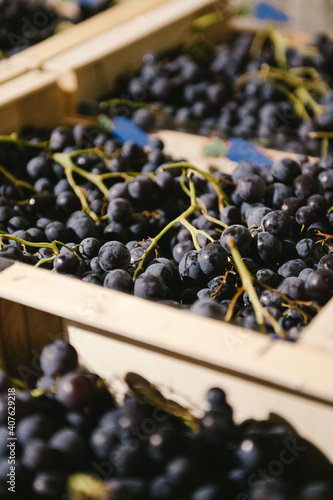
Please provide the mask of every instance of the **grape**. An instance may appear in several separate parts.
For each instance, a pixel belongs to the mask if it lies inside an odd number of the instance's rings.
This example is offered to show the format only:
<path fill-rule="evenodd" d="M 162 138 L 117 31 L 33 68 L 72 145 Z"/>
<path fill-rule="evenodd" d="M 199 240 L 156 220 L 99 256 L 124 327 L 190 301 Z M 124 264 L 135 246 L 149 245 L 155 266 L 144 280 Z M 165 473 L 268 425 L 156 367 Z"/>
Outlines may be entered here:
<path fill-rule="evenodd" d="M 207 391 L 206 398 L 211 407 L 211 409 L 218 409 L 221 405 L 222 407 L 225 405 L 226 401 L 226 395 L 224 391 L 220 388 L 216 387 L 212 387 Z"/>
<path fill-rule="evenodd" d="M 43 498 L 49 500 L 58 500 L 62 496 L 66 494 L 66 479 L 64 475 L 60 473 L 52 471 L 47 472 L 39 472 L 34 478 L 32 487 L 34 492 L 38 497 Z"/>
<path fill-rule="evenodd" d="M 232 438 L 234 431 L 234 425 L 231 418 L 229 414 L 229 408 L 225 412 L 223 406 L 223 409 L 216 409 L 207 411 L 201 421 L 201 430 L 204 440 L 209 444 L 213 446 L 223 446 Z"/>
<path fill-rule="evenodd" d="M 99 263 L 101 267 L 104 271 L 110 271 L 116 269 L 124 269 L 129 265 L 130 261 L 130 253 L 126 246 L 120 242 L 114 241 L 110 241 L 102 245 L 98 253 L 98 257 Z"/>
<path fill-rule="evenodd" d="M 264 197 L 266 186 L 265 182 L 260 176 L 253 173 L 248 173 L 250 174 L 246 174 L 239 179 L 236 186 L 236 191 L 242 200 L 252 203 L 259 201 Z"/>
<path fill-rule="evenodd" d="M 200 266 L 201 270 L 205 275 L 212 276 L 213 274 L 218 275 L 224 274 L 227 264 L 227 253 L 221 245 L 213 243 L 209 243 L 201 249 L 198 255 L 198 262 Z"/>
<path fill-rule="evenodd" d="M 179 273 L 180 277 L 183 281 L 188 279 L 195 281 L 200 279 L 202 273 L 200 264 L 198 260 L 199 252 L 196 250 L 190 250 L 184 254 L 179 264 Z"/>
<path fill-rule="evenodd" d="M 55 427 L 51 421 L 41 414 L 36 414 L 36 413 L 25 417 L 21 419 L 17 426 L 16 433 L 18 441 L 22 444 L 26 444 L 31 440 L 37 438 L 44 439 L 48 439 L 54 431 Z"/>
<path fill-rule="evenodd" d="M 57 400 L 67 408 L 71 410 L 79 411 L 92 404 L 96 393 L 96 387 L 92 379 L 88 375 L 79 373 L 73 371 L 65 374 L 61 379 L 58 386 L 57 395 L 56 393 Z"/>
<path fill-rule="evenodd" d="M 300 273 L 301 271 L 307 267 L 307 265 L 305 261 L 301 259 L 293 259 L 289 261 L 288 261 L 279 267 L 277 271 L 278 275 L 283 276 L 281 277 L 287 278 L 293 276 L 297 277 Z"/>
<path fill-rule="evenodd" d="M 118 197 L 110 201 L 108 208 L 108 214 L 110 219 L 119 222 L 124 222 L 129 220 L 133 212 L 133 209 L 131 204 L 127 199 Z"/>
<path fill-rule="evenodd" d="M 2 371 L 0 371 L 0 393 L 7 393 L 8 388 L 11 387 L 11 379 L 9 376 L 9 375 Z"/>
<path fill-rule="evenodd" d="M 116 269 L 106 273 L 104 278 L 103 285 L 104 287 L 131 294 L 133 293 L 134 285 L 132 276 L 126 271 L 122 269 Z"/>
<path fill-rule="evenodd" d="M 191 497 L 191 500 L 219 500 L 221 497 L 221 492 L 220 487 L 216 484 L 208 484 L 203 486 L 202 486 L 196 490 L 194 492 Z"/>
<path fill-rule="evenodd" d="M 294 300 L 306 300 L 305 283 L 301 278 L 297 277 L 286 277 L 282 282 L 277 288 L 277 290 Z"/>
<path fill-rule="evenodd" d="M 65 469 L 72 471 L 79 469 L 85 461 L 86 453 L 86 445 L 82 437 L 75 431 L 69 428 L 63 428 L 53 435 L 49 442 L 50 449 L 58 453 Z"/>
<path fill-rule="evenodd" d="M 161 427 L 157 432 L 151 435 L 149 439 L 147 453 L 155 462 L 160 463 L 165 462 L 173 457 L 178 454 L 181 450 L 181 442 L 179 441 L 179 437 L 176 431 L 169 427 Z"/>
<path fill-rule="evenodd" d="M 270 460 L 272 460 L 276 452 L 274 449 L 273 440 L 271 436 L 256 432 L 255 432 L 243 437 L 237 446 L 235 451 L 235 455 L 239 465 L 249 471 L 255 471 Z"/>
<path fill-rule="evenodd" d="M 74 347 L 66 341 L 60 339 L 44 347 L 41 353 L 40 360 L 41 368 L 44 374 L 50 377 L 56 377 L 76 369 L 78 362 L 78 356 Z"/>
<path fill-rule="evenodd" d="M 53 470 L 59 467 L 60 462 L 60 458 L 57 452 L 51 448 L 43 441 L 39 439 L 32 439 L 25 445 L 23 451 L 21 459 L 22 465 L 28 469 L 33 471 L 44 470 Z"/>
<path fill-rule="evenodd" d="M 329 269 L 322 269 L 314 270 L 308 277 L 306 283 L 306 290 L 311 300 L 317 301 L 321 304 L 325 304 L 329 299 L 332 295 L 333 291 L 333 271 Z"/>
<path fill-rule="evenodd" d="M 224 230 L 221 236 L 220 241 L 221 245 L 228 254 L 231 254 L 228 242 L 229 238 L 233 238 L 236 246 L 241 255 L 245 254 L 249 251 L 251 242 L 252 240 L 251 235 L 247 228 L 241 225 L 233 225 L 228 228 Z"/>
<path fill-rule="evenodd" d="M 138 297 L 143 298 L 154 301 L 163 300 L 167 295 L 167 288 L 162 278 L 148 273 L 143 273 L 137 278 L 134 284 L 134 295 Z"/>
<path fill-rule="evenodd" d="M 67 228 L 71 229 L 79 241 L 79 242 L 88 237 L 95 237 L 97 230 L 94 222 L 85 212 L 77 211 L 72 213 L 66 223 Z"/>
<path fill-rule="evenodd" d="M 302 490 L 297 500 L 328 500 L 332 497 L 333 493 L 333 487 L 328 484 L 324 482 L 316 482 L 314 483 L 310 483 L 305 486 Z"/>
<path fill-rule="evenodd" d="M 276 237 L 268 232 L 262 232 L 258 234 L 257 241 L 257 246 L 259 257 L 264 261 L 278 258 L 282 251 L 282 245 L 280 240 Z"/>
<path fill-rule="evenodd" d="M 63 253 L 65 254 L 60 254 L 55 257 L 53 265 L 56 272 L 66 274 L 75 274 L 79 267 L 80 263 L 80 261 L 78 257 L 73 253 Z"/>

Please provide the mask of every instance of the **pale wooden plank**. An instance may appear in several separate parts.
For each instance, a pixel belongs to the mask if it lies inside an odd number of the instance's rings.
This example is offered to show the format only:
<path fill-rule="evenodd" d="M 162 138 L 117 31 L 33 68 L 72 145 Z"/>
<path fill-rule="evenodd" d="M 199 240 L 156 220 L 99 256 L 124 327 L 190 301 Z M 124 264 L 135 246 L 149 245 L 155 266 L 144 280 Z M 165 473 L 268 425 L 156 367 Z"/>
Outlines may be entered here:
<path fill-rule="evenodd" d="M 331 299 L 327 305 L 323 309 L 314 319 L 306 329 L 302 335 L 301 339 L 301 343 L 310 346 L 317 346 L 323 349 L 323 351 L 333 353 L 333 328 L 332 324 L 333 308 L 333 299 Z"/>
<path fill-rule="evenodd" d="M 76 96 L 76 100 L 99 97 L 109 92 L 114 84 L 115 78 L 125 70 L 133 71 L 138 68 L 143 53 L 148 50 L 160 50 L 169 48 L 181 42 L 185 41 L 190 32 L 191 21 L 203 12 L 212 4 L 211 0 L 194 0 L 190 3 L 176 0 L 171 0 L 149 10 L 143 15 L 134 17 L 128 21 L 109 30 L 70 50 L 64 52 L 59 56 L 49 60 L 42 66 L 46 69 L 60 73 L 73 70 L 77 76 L 78 86 Z"/>
<path fill-rule="evenodd" d="M 231 373 L 220 371 L 184 360 L 168 356 L 86 331 L 69 327 L 69 336 L 71 343 L 77 348 L 81 361 L 90 369 L 98 373 L 120 394 L 125 390 L 125 385 L 121 382 L 127 371 L 134 371 L 141 374 L 160 387 L 164 393 L 185 405 L 194 413 L 200 415 L 201 411 L 205 409 L 204 398 L 206 391 L 211 387 L 215 386 L 222 387 L 227 393 L 227 398 L 234 410 L 235 421 L 239 422 L 247 418 L 265 419 L 270 412 L 277 413 L 294 425 L 299 433 L 314 443 L 333 461 L 333 434 L 330 430 L 333 416 L 333 406 L 280 390 L 241 377 Z M 280 371 L 284 370 L 283 360 L 280 359 Z"/>
<path fill-rule="evenodd" d="M 205 318 L 102 288 L 87 284 L 83 286 L 79 280 L 57 275 L 52 275 L 49 271 L 36 269 L 22 264 L 16 264 L 2 272 L 0 284 L 0 296 L 31 307 L 37 304 L 39 309 L 69 320 L 74 324 L 84 325 L 85 329 L 124 341 L 148 346 L 152 349 L 189 359 L 194 363 L 203 363 L 221 370 L 228 370 L 267 383 L 301 394 L 333 402 L 333 371 L 332 356 L 318 349 L 281 342 L 273 342 L 266 336 L 221 322 Z M 308 368 L 310 364 L 321 369 L 316 369 L 312 372 Z"/>
<path fill-rule="evenodd" d="M 31 71 L 12 80 L 2 84 L 0 95 L 0 134 L 5 134 L 14 132 L 18 132 L 25 126 L 30 125 L 38 127 L 53 127 L 65 121 L 65 117 L 67 114 L 67 108 L 64 99 L 64 94 L 58 86 L 58 75 L 51 72 L 43 71 Z"/>
<path fill-rule="evenodd" d="M 85 21 L 59 33 L 34 46 L 27 49 L 16 55 L 12 56 L 13 64 L 29 64 L 31 68 L 38 69 L 48 60 L 71 48 L 79 45 L 93 37 L 98 35 L 131 18 L 142 15 L 148 10 L 166 2 L 166 0 L 131 0 L 124 3 L 118 3 L 107 10 Z"/>
<path fill-rule="evenodd" d="M 224 157 L 208 157 L 203 154 L 203 147 L 210 142 L 211 138 L 202 136 L 169 130 L 161 130 L 152 135 L 160 138 L 164 143 L 166 153 L 171 155 L 174 157 L 183 158 L 191 162 L 195 165 L 200 168 L 206 169 L 210 167 L 220 170 L 226 173 L 231 173 L 237 164 Z M 258 147 L 259 151 L 265 154 L 274 161 L 283 158 L 292 158 L 297 159 L 297 154 Z M 311 161 L 315 161 L 315 158 L 310 158 Z"/>
<path fill-rule="evenodd" d="M 27 307 L 17 302 L 1 299 L 0 302 L 0 317 L 1 315 L 0 330 L 1 360 L 5 363 L 6 368 L 11 375 L 18 376 L 26 383 L 33 383 L 33 381 L 39 373 L 39 356 L 42 348 L 45 344 L 61 334 L 62 328 L 61 320 L 56 316 L 50 314 L 33 308 Z"/>
<path fill-rule="evenodd" d="M 27 61 L 18 61 L 14 62 L 9 59 L 0 60 L 0 85 L 16 78 L 22 75 L 31 69 L 31 64 Z"/>

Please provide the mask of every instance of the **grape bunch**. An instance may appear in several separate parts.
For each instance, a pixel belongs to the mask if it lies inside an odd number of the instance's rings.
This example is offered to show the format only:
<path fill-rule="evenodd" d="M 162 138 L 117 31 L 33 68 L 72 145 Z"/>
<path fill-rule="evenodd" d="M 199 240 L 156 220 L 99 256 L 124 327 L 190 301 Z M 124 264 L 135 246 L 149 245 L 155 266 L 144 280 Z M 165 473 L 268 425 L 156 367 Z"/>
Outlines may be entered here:
<path fill-rule="evenodd" d="M 113 0 L 72 0 L 64 2 L 60 0 L 49 2 L 45 0 L 2 0 L 0 3 L 0 58 L 7 57 L 44 40 L 48 38 L 67 26 L 69 24 L 76 24 L 96 14 L 105 10 L 113 4 Z"/>
<path fill-rule="evenodd" d="M 333 202 L 333 156 L 326 156 L 313 163 L 304 155 L 297 160 L 281 159 L 266 167 L 243 161 L 238 164 L 230 176 L 220 171 L 205 172 L 182 159 L 174 160 L 163 151 L 163 142 L 151 137 L 149 146 L 141 147 L 128 140 L 121 144 L 112 133 L 97 126 L 88 127 L 78 124 L 74 128 L 58 127 L 49 135 L 45 132 L 27 131 L 20 137 L 6 136 L 0 137 L 0 264 L 1 270 L 16 261 L 52 270 L 53 272 L 202 315 L 293 340 L 297 339 L 301 331 L 333 295 L 333 222 L 331 210 Z"/>
<path fill-rule="evenodd" d="M 16 487 L 15 498 L 34 500 L 61 500 L 81 498 L 100 500 L 158 500 L 162 499 L 205 500 L 277 499 L 282 500 L 329 500 L 333 494 L 333 466 L 320 450 L 296 431 L 287 421 L 277 415 L 272 415 L 266 420 L 249 419 L 239 423 L 235 422 L 232 409 L 222 388 L 213 387 L 206 394 L 206 410 L 200 416 L 193 416 L 188 409 L 167 398 L 145 379 L 134 373 L 128 373 L 125 378 L 128 388 L 124 398 L 115 398 L 99 376 L 78 365 L 77 351 L 66 341 L 59 339 L 45 346 L 40 357 L 41 372 L 36 389 L 30 390 L 19 385 L 16 391 L 16 420 L 14 433 L 16 438 Z M 7 390 L 20 382 L 0 371 L 0 495 L 3 500 L 11 498 L 13 494 L 8 491 L 7 406 Z"/>
<path fill-rule="evenodd" d="M 259 140 L 262 145 L 280 150 L 317 156 L 323 153 L 320 139 L 325 138 L 326 153 L 330 142 L 332 148 L 333 118 L 333 41 L 322 35 L 316 37 L 312 46 L 301 47 L 285 46 L 287 42 L 277 32 L 269 33 L 265 30 L 256 34 L 240 33 L 231 41 L 214 45 L 209 40 L 204 41 L 201 36 L 170 52 L 151 52 L 144 54 L 140 70 L 134 76 L 122 75 L 119 84 L 111 94 L 109 104 L 112 112 L 125 112 L 141 126 L 150 129 L 154 126 L 207 135 L 214 133 L 224 138 L 237 137 Z M 126 107 L 126 100 L 131 105 Z"/>

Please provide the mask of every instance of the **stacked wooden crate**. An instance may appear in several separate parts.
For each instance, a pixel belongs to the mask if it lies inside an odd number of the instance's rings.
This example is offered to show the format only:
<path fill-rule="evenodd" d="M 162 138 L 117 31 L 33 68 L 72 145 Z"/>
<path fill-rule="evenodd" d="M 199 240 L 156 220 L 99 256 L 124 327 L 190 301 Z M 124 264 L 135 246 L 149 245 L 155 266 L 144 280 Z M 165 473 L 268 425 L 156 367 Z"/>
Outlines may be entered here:
<path fill-rule="evenodd" d="M 333 338 L 330 320 L 333 304 L 328 304 L 316 319 L 305 329 L 300 341 L 294 344 L 271 340 L 266 336 L 234 326 L 199 317 L 91 285 L 20 264 L 14 264 L 0 275 L 1 318 L 2 324 L 0 331 L 2 355 L 11 371 L 17 372 L 30 366 L 43 345 L 59 334 L 69 338 L 77 349 L 85 363 L 108 380 L 118 379 L 128 370 L 141 372 L 153 382 L 188 396 L 196 406 L 200 406 L 205 390 L 212 385 L 221 385 L 227 390 L 238 421 L 249 416 L 263 418 L 271 411 L 280 414 L 296 426 L 299 432 L 313 441 L 333 460 L 333 435 L 329 431 L 333 415 Z M 136 1 L 124 3 L 117 25 L 102 15 L 88 34 L 78 26 L 78 35 L 64 34 L 22 54 L 14 61 L 22 61 L 21 74 L 2 84 L 0 99 L 0 132 L 5 135 L 28 125 L 52 127 L 73 120 L 77 103 L 82 99 L 99 97 L 105 94 L 124 70 L 134 71 L 139 65 L 141 57 L 146 50 L 168 48 L 185 40 L 190 31 L 191 21 L 215 5 L 208 0 L 194 0 L 190 3 L 176 0 L 147 2 Z M 181 138 L 182 156 L 187 153 L 190 160 L 204 162 L 200 139 Z M 180 154 L 178 137 L 161 133 L 172 155 Z M 20 319 L 16 322 L 12 321 L 13 316 Z"/>

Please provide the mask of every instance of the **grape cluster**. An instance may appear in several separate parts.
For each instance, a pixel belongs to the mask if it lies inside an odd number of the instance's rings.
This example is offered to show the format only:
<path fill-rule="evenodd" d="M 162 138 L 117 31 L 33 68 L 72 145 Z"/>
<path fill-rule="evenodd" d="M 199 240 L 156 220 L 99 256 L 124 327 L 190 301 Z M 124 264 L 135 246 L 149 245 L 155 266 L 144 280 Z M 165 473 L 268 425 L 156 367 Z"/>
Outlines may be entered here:
<path fill-rule="evenodd" d="M 253 49 L 257 44 L 253 34 L 242 33 L 234 41 L 213 46 L 209 43 L 203 43 L 201 38 L 169 53 L 148 52 L 144 55 L 141 68 L 133 78 L 126 76 L 120 79 L 119 87 L 109 96 L 116 110 L 124 109 L 124 102 L 117 108 L 117 99 L 127 99 L 133 102 L 150 104 L 146 109 L 140 108 L 134 111 L 130 107 L 126 110 L 139 125 L 150 129 L 153 125 L 206 135 L 214 133 L 226 138 L 235 137 L 258 139 L 267 147 L 316 156 L 320 154 L 321 142 L 308 134 L 320 132 L 332 134 L 333 130 L 333 72 L 333 42 L 326 36 L 316 36 L 312 49 L 289 47 L 285 52 L 285 60 L 281 62 L 277 57 L 282 48 L 266 39 L 261 50 L 254 53 Z"/>
<path fill-rule="evenodd" d="M 232 407 L 228 404 L 224 391 L 215 387 L 208 391 L 206 397 L 207 410 L 200 417 L 195 417 L 184 407 L 164 397 L 155 387 L 138 375 L 131 373 L 124 377 L 130 387 L 122 401 L 117 401 L 99 376 L 78 366 L 76 350 L 65 341 L 59 339 L 43 348 L 40 359 L 42 372 L 35 390 L 20 389 L 16 391 L 16 499 L 53 500 L 75 498 L 125 500 L 158 500 L 162 499 L 205 500 L 277 499 L 286 500 L 325 500 L 333 497 L 333 466 L 317 447 L 299 435 L 289 423 L 276 415 L 266 420 L 249 419 L 238 424 L 234 421 Z M 11 498 L 12 493 L 8 492 L 7 427 L 7 390 L 16 381 L 0 371 L 0 450 L 0 495 L 3 500 Z"/>
<path fill-rule="evenodd" d="M 70 0 L 65 7 L 62 1 L 49 2 L 45 0 L 3 0 L 0 4 L 0 60 L 1 54 L 6 57 L 40 42 L 53 35 L 65 27 L 68 23 L 75 24 L 84 20 L 104 10 L 113 4 L 113 0 Z"/>
<path fill-rule="evenodd" d="M 249 162 L 240 162 L 230 176 L 218 171 L 212 173 L 204 172 L 182 160 L 174 162 L 163 150 L 163 142 L 153 137 L 149 146 L 142 148 L 129 141 L 122 144 L 109 132 L 79 124 L 73 128 L 61 127 L 54 129 L 46 142 L 41 132 L 32 136 L 30 131 L 20 138 L 2 137 L 0 143 L 0 166 L 2 181 L 0 188 L 0 266 L 5 269 L 13 260 L 53 270 L 57 273 L 217 319 L 229 321 L 248 328 L 266 331 L 295 340 L 302 329 L 333 295 L 333 266 L 332 249 L 333 233 L 331 208 L 333 201 L 333 158 L 329 155 L 311 164 L 304 155 L 297 160 L 285 159 L 274 162 L 272 167 L 261 167 Z"/>

